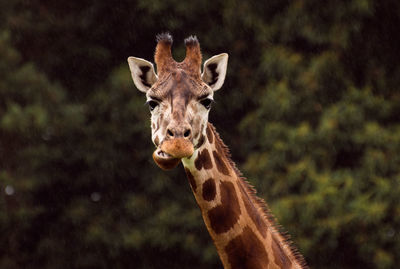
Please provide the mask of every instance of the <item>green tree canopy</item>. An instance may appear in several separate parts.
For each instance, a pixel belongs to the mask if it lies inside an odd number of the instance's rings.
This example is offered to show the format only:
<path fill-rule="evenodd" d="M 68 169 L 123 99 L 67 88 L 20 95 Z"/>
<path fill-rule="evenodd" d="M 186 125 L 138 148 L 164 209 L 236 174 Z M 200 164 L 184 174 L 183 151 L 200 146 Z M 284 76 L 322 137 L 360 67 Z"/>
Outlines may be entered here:
<path fill-rule="evenodd" d="M 160 0 L 65 1 L 11 0 L 0 4 L 0 229 L 0 268 L 222 268 L 202 220 L 181 167 L 167 173 L 159 170 L 151 159 L 152 146 L 150 138 L 149 117 L 144 98 L 133 86 L 126 61 L 128 55 L 153 60 L 156 33 L 168 31 L 174 36 L 174 57 L 181 60 L 184 56 L 183 38 L 193 34 L 199 37 L 204 59 L 226 51 L 230 56 L 226 84 L 215 95 L 216 104 L 209 117 L 231 149 L 234 160 L 288 231 L 312 268 L 396 268 L 400 258 L 400 137 L 399 50 L 400 2 L 371 0 L 325 1 L 300 0 L 290 1 L 192 1 Z"/>

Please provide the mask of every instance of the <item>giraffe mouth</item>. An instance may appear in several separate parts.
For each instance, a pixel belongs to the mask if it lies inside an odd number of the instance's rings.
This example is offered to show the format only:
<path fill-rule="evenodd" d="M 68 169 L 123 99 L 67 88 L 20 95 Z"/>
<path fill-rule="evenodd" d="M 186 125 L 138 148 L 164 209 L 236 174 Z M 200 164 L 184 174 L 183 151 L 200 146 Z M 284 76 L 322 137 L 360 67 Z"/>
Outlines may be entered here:
<path fill-rule="evenodd" d="M 156 152 L 157 156 L 164 159 L 168 159 L 175 158 L 169 154 L 165 152 L 160 149 L 157 149 Z"/>
<path fill-rule="evenodd" d="M 176 158 L 169 154 L 163 151 L 162 149 L 158 148 L 153 152 L 153 159 L 155 162 L 161 169 L 166 170 L 170 170 L 176 167 L 179 163 L 181 159 L 180 158 Z"/>
<path fill-rule="evenodd" d="M 189 157 L 194 153 L 194 147 L 192 142 L 188 140 L 181 138 L 166 140 L 162 142 L 162 144 L 155 150 L 153 154 L 153 158 L 157 165 L 164 170 L 170 170 L 176 167 L 179 163 L 182 158 Z"/>

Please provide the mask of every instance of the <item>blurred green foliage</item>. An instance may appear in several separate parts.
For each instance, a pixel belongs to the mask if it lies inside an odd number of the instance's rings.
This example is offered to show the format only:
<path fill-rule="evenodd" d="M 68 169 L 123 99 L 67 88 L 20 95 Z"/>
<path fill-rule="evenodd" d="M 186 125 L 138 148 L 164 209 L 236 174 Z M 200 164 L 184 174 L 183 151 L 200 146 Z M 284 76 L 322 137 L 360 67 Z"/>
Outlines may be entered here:
<path fill-rule="evenodd" d="M 281 223 L 291 234 L 312 268 L 395 268 L 400 262 L 400 103 L 400 35 L 400 2 L 392 0 L 315 1 L 311 0 L 279 1 L 192 1 L 160 0 L 65 1 L 13 0 L 0 3 L 0 242 L 0 268 L 221 268 L 216 252 L 205 228 L 181 167 L 167 173 L 159 170 L 150 158 L 153 148 L 150 138 L 149 115 L 143 95 L 134 88 L 126 62 L 128 55 L 152 60 L 156 34 L 168 30 L 175 36 L 174 55 L 178 60 L 184 57 L 183 37 L 193 34 L 199 37 L 205 59 L 222 51 L 231 54 L 225 86 L 215 95 L 216 103 L 209 117 L 233 152 L 233 159 L 266 200 Z"/>

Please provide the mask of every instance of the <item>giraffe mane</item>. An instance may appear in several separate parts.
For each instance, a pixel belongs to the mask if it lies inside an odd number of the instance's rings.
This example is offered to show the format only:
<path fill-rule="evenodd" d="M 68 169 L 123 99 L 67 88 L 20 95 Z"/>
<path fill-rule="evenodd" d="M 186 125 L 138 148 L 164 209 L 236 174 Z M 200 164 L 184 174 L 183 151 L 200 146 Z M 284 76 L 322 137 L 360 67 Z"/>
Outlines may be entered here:
<path fill-rule="evenodd" d="M 249 196 L 252 201 L 262 210 L 262 217 L 271 225 L 267 227 L 272 230 L 271 232 L 278 235 L 280 240 L 288 246 L 290 253 L 299 265 L 304 269 L 309 269 L 304 258 L 297 248 L 293 243 L 290 236 L 284 228 L 279 223 L 266 203 L 263 199 L 257 196 L 257 192 L 253 185 L 244 177 L 232 159 L 231 154 L 229 149 L 223 141 L 213 125 L 208 122 L 208 126 L 212 131 L 214 135 L 215 144 L 219 146 L 222 150 L 223 157 L 227 160 L 237 176 L 241 185 Z"/>

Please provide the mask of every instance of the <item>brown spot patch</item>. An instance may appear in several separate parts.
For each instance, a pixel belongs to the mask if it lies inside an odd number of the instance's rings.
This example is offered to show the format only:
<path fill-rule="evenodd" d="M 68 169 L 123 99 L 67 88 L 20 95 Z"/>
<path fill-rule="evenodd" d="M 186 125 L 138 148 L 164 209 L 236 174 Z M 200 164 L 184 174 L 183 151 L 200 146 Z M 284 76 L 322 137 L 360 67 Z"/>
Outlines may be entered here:
<path fill-rule="evenodd" d="M 238 236 L 229 242 L 225 248 L 228 257 L 228 261 L 230 264 L 232 269 L 256 269 L 267 268 L 269 261 L 268 256 L 262 242 L 258 239 L 254 233 L 249 227 L 245 227 L 242 234 Z"/>
<path fill-rule="evenodd" d="M 205 149 L 200 152 L 199 153 L 195 161 L 195 165 L 196 169 L 201 170 L 203 166 L 204 169 L 210 169 L 213 167 L 210 155 L 207 149 Z"/>
<path fill-rule="evenodd" d="M 168 126 L 170 121 L 169 122 L 168 118 L 165 120 L 163 120 L 164 114 L 161 114 L 160 117 L 160 123 L 158 124 L 157 131 L 160 127 L 162 131 L 162 132 L 166 132 Z"/>
<path fill-rule="evenodd" d="M 221 182 L 220 186 L 221 204 L 212 209 L 208 212 L 208 216 L 210 221 L 211 228 L 218 234 L 226 232 L 234 226 L 237 222 L 241 213 L 237 195 L 234 186 L 231 182 Z"/>
<path fill-rule="evenodd" d="M 207 137 L 210 144 L 214 143 L 213 142 L 213 136 L 212 131 L 210 127 L 211 126 L 207 126 L 206 131 Z"/>
<path fill-rule="evenodd" d="M 204 182 L 202 187 L 202 191 L 203 199 L 207 201 L 211 201 L 215 199 L 216 193 L 216 187 L 215 180 L 212 178 L 210 178 Z"/>
<path fill-rule="evenodd" d="M 159 138 L 157 135 L 154 141 L 155 145 L 158 146 L 159 144 Z"/>
<path fill-rule="evenodd" d="M 187 174 L 188 179 L 193 191 L 195 192 L 197 187 L 196 184 L 195 179 L 194 181 L 194 176 L 192 174 L 189 169 L 185 168 L 186 176 Z"/>
<path fill-rule="evenodd" d="M 196 146 L 196 148 L 199 148 L 204 144 L 205 140 L 205 136 L 203 135 L 202 134 Z"/>
<path fill-rule="evenodd" d="M 220 156 L 216 151 L 213 151 L 213 154 L 214 158 L 218 171 L 225 175 L 229 176 L 229 170 L 225 163 Z"/>
<path fill-rule="evenodd" d="M 265 239 L 266 236 L 267 227 L 265 223 L 265 222 L 257 209 L 251 199 L 249 195 L 244 188 L 242 184 L 243 183 L 239 183 L 239 188 L 241 192 L 243 201 L 247 212 L 253 222 L 256 226 L 258 230 Z"/>
<path fill-rule="evenodd" d="M 157 132 L 160 128 L 161 123 L 161 119 L 160 118 L 157 120 L 157 124 L 155 129 L 154 132 Z"/>
<path fill-rule="evenodd" d="M 290 268 L 292 264 L 291 262 L 285 254 L 279 243 L 273 235 L 272 246 L 272 248 L 275 261 L 276 264 L 281 268 Z"/>

